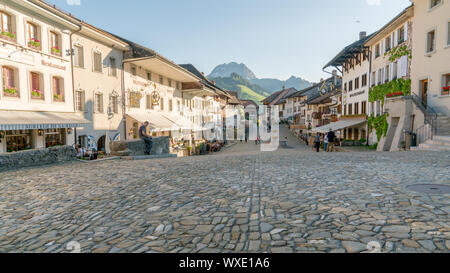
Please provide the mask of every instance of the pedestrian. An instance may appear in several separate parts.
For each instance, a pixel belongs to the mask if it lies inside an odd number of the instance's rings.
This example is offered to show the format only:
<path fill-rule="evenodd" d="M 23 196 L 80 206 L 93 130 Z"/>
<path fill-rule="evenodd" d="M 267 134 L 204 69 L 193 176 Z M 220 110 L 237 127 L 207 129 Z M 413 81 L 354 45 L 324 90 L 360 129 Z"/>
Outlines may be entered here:
<path fill-rule="evenodd" d="M 334 150 L 334 144 L 336 140 L 336 136 L 332 129 L 331 128 L 328 134 L 327 133 L 328 142 L 329 142 L 328 146 L 328 150 L 329 152 L 333 152 Z"/>
<path fill-rule="evenodd" d="M 149 124 L 149 123 L 147 120 L 139 129 L 139 136 L 145 143 L 145 154 L 150 156 L 153 143 L 152 136 L 148 134 L 147 133 L 147 128 Z"/>
<path fill-rule="evenodd" d="M 322 136 L 318 133 L 317 133 L 314 139 L 314 143 L 316 150 L 319 154 L 320 151 L 321 137 Z"/>
<path fill-rule="evenodd" d="M 329 143 L 328 136 L 327 133 L 324 137 L 324 152 L 328 152 L 328 145 Z"/>

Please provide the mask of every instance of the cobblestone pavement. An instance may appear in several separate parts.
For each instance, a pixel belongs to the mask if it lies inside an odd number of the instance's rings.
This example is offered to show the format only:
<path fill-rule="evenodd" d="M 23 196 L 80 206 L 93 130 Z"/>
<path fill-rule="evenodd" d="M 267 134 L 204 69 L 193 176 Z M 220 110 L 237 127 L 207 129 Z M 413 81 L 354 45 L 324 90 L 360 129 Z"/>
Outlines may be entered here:
<path fill-rule="evenodd" d="M 406 189 L 407 185 L 427 183 L 450 185 L 450 154 L 446 152 L 374 153 L 314 153 L 306 149 L 285 149 L 270 153 L 260 153 L 254 144 L 239 144 L 212 156 L 140 161 L 107 161 L 90 164 L 78 163 L 27 169 L 0 174 L 0 252 L 68 252 L 72 242 L 79 242 L 81 252 L 257 252 L 368 252 L 367 246 L 379 246 L 381 252 L 450 252 L 450 208 L 449 195 L 431 195 L 412 192 Z"/>

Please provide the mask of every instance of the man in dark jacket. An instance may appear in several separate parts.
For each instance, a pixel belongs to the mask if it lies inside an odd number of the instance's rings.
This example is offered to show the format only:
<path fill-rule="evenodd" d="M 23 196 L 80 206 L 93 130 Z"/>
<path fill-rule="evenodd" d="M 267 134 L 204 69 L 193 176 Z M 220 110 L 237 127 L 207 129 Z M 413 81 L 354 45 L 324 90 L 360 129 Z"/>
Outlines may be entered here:
<path fill-rule="evenodd" d="M 336 135 L 335 134 L 332 130 L 331 128 L 329 132 L 327 135 L 329 144 L 328 145 L 328 150 L 329 152 L 333 152 L 334 150 L 334 144 L 336 139 Z"/>
<path fill-rule="evenodd" d="M 149 124 L 150 123 L 146 121 L 139 129 L 139 136 L 145 143 L 145 153 L 146 155 L 150 155 L 153 143 L 151 135 L 147 134 L 147 128 Z"/>

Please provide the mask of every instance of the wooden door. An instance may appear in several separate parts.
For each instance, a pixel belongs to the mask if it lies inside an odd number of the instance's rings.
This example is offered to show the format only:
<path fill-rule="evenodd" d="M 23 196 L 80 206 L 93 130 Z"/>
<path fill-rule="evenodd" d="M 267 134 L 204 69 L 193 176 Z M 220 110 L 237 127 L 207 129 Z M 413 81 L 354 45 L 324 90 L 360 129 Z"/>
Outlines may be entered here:
<path fill-rule="evenodd" d="M 428 80 L 425 80 L 421 81 L 421 94 L 422 104 L 426 107 L 427 107 L 428 95 Z"/>

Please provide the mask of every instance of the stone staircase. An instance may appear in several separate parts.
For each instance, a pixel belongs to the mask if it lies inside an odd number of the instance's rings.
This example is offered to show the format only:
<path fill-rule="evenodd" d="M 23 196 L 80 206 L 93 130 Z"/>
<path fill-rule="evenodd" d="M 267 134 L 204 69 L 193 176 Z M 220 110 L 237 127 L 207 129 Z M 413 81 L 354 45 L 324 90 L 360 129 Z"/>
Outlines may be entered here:
<path fill-rule="evenodd" d="M 417 147 L 414 147 L 410 150 L 421 151 L 450 151 L 450 117 L 443 115 L 439 114 L 436 121 L 436 133 L 431 141 L 429 140 L 421 144 Z"/>

